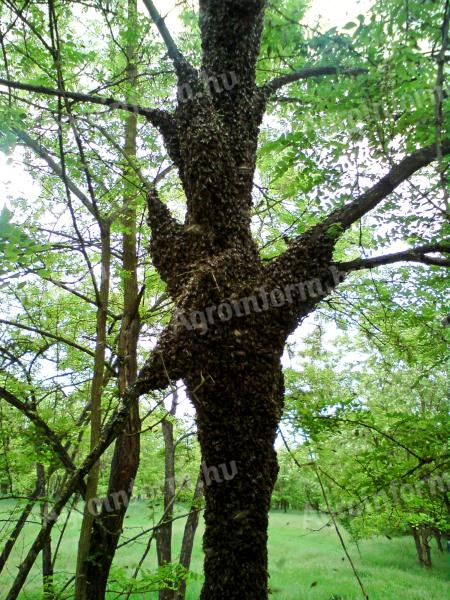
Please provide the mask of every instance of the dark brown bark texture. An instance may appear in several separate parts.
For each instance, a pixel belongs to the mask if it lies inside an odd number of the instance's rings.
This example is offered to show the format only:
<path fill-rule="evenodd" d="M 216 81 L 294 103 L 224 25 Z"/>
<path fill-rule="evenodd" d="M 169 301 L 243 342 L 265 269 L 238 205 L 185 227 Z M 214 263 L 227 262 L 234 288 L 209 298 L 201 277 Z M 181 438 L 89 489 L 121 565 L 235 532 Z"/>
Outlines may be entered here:
<path fill-rule="evenodd" d="M 202 473 L 200 473 L 197 480 L 193 496 L 191 508 L 184 530 L 179 562 L 187 571 L 190 568 L 196 531 L 198 526 L 200 510 L 200 503 L 204 489 Z M 177 591 L 174 596 L 175 600 L 184 600 L 186 593 L 186 581 L 184 578 L 180 583 Z"/>
<path fill-rule="evenodd" d="M 186 195 L 187 215 L 184 225 L 176 222 L 153 188 L 149 195 L 149 224 L 152 231 L 151 252 L 154 263 L 166 283 L 175 305 L 172 322 L 162 336 L 160 348 L 169 378 L 182 377 L 197 412 L 199 437 L 204 465 L 212 469 L 210 481 L 205 481 L 205 580 L 201 600 L 265 599 L 268 595 L 267 530 L 270 499 L 278 470 L 274 442 L 283 407 L 284 387 L 280 361 L 286 339 L 301 319 L 310 312 L 324 296 L 307 297 L 293 289 L 290 301 L 275 308 L 266 298 L 277 287 L 318 278 L 327 294 L 336 285 L 329 270 L 335 240 L 327 237 L 327 228 L 314 228 L 296 247 L 294 256 L 264 266 L 250 231 L 253 183 L 259 128 L 262 119 L 265 97 L 254 83 L 265 2 L 201 1 L 200 20 L 203 44 L 203 69 L 210 77 L 233 71 L 238 83 L 233 89 L 218 93 L 213 89 L 205 90 L 203 80 L 186 69 L 186 78 L 193 91 L 191 99 L 180 101 L 174 117 L 174 133 L 165 140 L 169 153 L 177 165 Z M 236 311 L 232 318 L 215 316 L 207 326 L 195 328 L 182 326 L 195 310 L 204 315 L 209 307 L 217 307 L 225 302 L 239 307 L 241 299 L 255 297 L 251 311 Z"/>
<path fill-rule="evenodd" d="M 278 470 L 274 442 L 283 407 L 283 378 L 280 362 L 287 336 L 341 281 L 331 270 L 334 247 L 341 234 L 420 167 L 429 164 L 437 154 L 434 146 L 418 152 L 399 164 L 373 188 L 299 237 L 282 256 L 264 266 L 251 233 L 252 194 L 259 129 L 272 89 L 270 85 L 258 88 L 254 80 L 266 4 L 265 0 L 200 0 L 200 25 L 202 40 L 202 76 L 174 54 L 180 86 L 190 86 L 190 98 L 180 98 L 170 126 L 161 129 L 169 155 L 177 166 L 186 197 L 187 212 L 184 225 L 174 219 L 154 188 L 148 195 L 151 257 L 175 304 L 172 321 L 162 335 L 158 349 L 169 379 L 183 379 L 196 410 L 200 445 L 205 467 L 215 469 L 220 475 L 205 482 L 205 579 L 201 600 L 263 600 L 268 597 L 267 530 L 270 499 Z M 232 89 L 219 91 L 204 80 L 233 72 L 237 83 Z M 242 309 L 243 298 L 254 298 L 250 310 L 211 316 L 223 302 Z M 320 292 L 305 294 L 295 285 L 313 280 L 319 283 Z M 267 301 L 268 294 L 288 287 L 289 292 L 281 302 Z M 232 477 L 220 477 L 222 467 L 231 471 L 234 464 L 236 471 Z M 140 375 L 145 382 L 147 366 Z M 211 318 L 204 322 L 209 308 Z"/>

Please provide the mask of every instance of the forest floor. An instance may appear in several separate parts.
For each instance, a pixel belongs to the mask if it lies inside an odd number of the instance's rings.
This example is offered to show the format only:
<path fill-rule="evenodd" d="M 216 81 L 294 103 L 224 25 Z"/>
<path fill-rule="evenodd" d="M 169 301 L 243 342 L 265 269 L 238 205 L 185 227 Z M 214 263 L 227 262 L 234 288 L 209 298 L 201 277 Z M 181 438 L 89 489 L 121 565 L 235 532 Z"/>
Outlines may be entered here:
<path fill-rule="evenodd" d="M 325 519 L 313 513 L 281 512 L 271 513 L 269 538 L 270 584 L 274 600 L 360 600 L 362 595 L 333 527 L 327 527 Z M 433 570 L 423 570 L 416 562 L 414 543 L 410 537 L 391 539 L 380 537 L 360 542 L 358 551 L 354 543 L 348 541 L 344 533 L 352 557 L 371 600 L 444 600 L 450 597 L 450 557 L 448 553 L 440 554 L 433 545 Z M 112 587 L 117 591 L 108 594 L 108 600 L 123 598 L 121 582 L 130 578 L 145 549 L 148 539 L 147 535 L 120 549 L 116 556 Z M 75 566 L 77 538 L 82 516 L 76 513 L 69 521 L 56 563 L 57 589 L 73 574 Z M 28 524 L 4 573 L 0 577 L 0 599 L 4 598 L 14 576 L 17 566 L 38 529 L 37 514 L 31 519 L 37 524 Z M 144 501 L 131 503 L 127 517 L 124 541 L 137 535 L 152 526 L 151 510 Z M 191 570 L 199 576 L 189 582 L 187 600 L 197 600 L 201 586 L 201 572 L 202 564 L 201 541 L 202 526 L 200 526 L 196 542 Z M 31 573 L 26 587 L 19 599 L 23 600 L 42 600 L 38 565 Z M 3 527 L 12 503 L 2 501 L 0 505 L 0 548 L 4 542 L 6 531 Z M 174 537 L 176 552 L 180 546 L 184 520 L 174 521 Z M 153 548 L 144 566 L 147 573 L 155 569 L 155 552 Z M 134 600 L 156 600 L 157 593 L 133 594 L 130 598 Z M 59 599 L 70 600 L 73 596 L 66 590 Z M 176 512 L 181 516 L 186 509 L 179 505 Z M 52 540 L 55 547 L 58 536 L 56 529 Z"/>

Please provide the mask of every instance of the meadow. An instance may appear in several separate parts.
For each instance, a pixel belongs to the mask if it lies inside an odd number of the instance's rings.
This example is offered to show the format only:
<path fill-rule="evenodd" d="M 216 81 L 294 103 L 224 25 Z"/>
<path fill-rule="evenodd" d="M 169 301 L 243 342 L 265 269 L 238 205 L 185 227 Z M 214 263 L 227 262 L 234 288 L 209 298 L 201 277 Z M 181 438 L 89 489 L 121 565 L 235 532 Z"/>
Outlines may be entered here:
<path fill-rule="evenodd" d="M 271 597 L 277 600 L 359 600 L 362 595 L 333 527 L 328 526 L 324 518 L 314 513 L 282 512 L 273 511 L 270 516 L 269 549 Z M 417 564 L 412 538 L 394 538 L 378 537 L 360 542 L 358 549 L 344 533 L 344 538 L 371 600 L 444 600 L 450 597 L 450 553 L 440 554 L 433 544 L 433 570 L 426 571 Z M 81 518 L 76 512 L 69 521 L 58 556 L 55 570 L 57 583 L 67 581 L 75 570 L 74 558 Z M 14 576 L 17 566 L 38 529 L 36 513 L 25 529 L 4 572 L 0 577 L 0 598 L 4 598 Z M 131 503 L 126 520 L 125 540 L 133 537 L 152 526 L 151 510 L 144 501 Z M 144 537 L 121 548 L 116 554 L 115 565 L 130 577 L 145 549 L 149 536 Z M 191 569 L 198 577 L 189 581 L 187 600 L 197 600 L 201 586 L 202 553 L 201 548 L 202 524 L 199 526 Z M 21 596 L 21 600 L 41 600 L 39 560 Z M 174 521 L 174 537 L 176 549 L 180 545 L 184 523 L 184 519 Z M 155 569 L 155 550 L 153 546 L 143 568 L 149 570 Z M 144 594 L 132 594 L 131 599 L 157 600 L 156 591 Z M 4 519 L 11 506 L 10 502 L 0 502 L 1 519 Z M 115 591 L 108 594 L 108 600 L 124 597 Z M 67 591 L 59 597 L 68 600 L 74 596 Z M 182 515 L 185 510 L 184 506 L 177 506 L 177 514 Z M 2 521 L 2 541 L 6 530 Z M 58 535 L 53 535 L 54 545 Z"/>

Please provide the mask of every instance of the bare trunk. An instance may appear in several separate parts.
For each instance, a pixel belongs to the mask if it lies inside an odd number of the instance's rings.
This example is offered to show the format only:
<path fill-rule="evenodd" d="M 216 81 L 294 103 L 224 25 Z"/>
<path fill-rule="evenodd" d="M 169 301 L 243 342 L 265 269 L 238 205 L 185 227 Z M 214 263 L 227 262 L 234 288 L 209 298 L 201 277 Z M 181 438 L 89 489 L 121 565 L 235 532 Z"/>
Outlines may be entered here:
<path fill-rule="evenodd" d="M 174 416 L 176 411 L 176 392 L 174 392 L 173 403 L 169 418 L 165 418 L 161 425 L 163 433 L 165 452 L 164 500 L 163 507 L 165 516 L 163 521 L 156 531 L 156 539 L 158 566 L 161 567 L 172 562 L 172 532 L 173 506 L 175 498 L 175 460 L 174 429 L 173 422 L 169 419 Z M 159 600 L 173 600 L 175 591 L 171 589 L 161 589 L 159 592 Z"/>
<path fill-rule="evenodd" d="M 412 533 L 414 540 L 417 554 L 420 565 L 427 568 L 431 568 L 432 564 L 431 559 L 431 549 L 429 543 L 429 531 L 422 527 L 418 528 L 416 527 L 412 527 Z"/>
<path fill-rule="evenodd" d="M 431 548 L 429 543 L 430 537 L 430 532 L 427 528 L 423 528 L 421 532 L 422 546 L 423 547 L 424 565 L 427 569 L 432 567 L 431 552 Z"/>
<path fill-rule="evenodd" d="M 190 568 L 193 549 L 195 536 L 198 526 L 200 510 L 200 503 L 204 488 L 202 474 L 201 471 L 197 480 L 192 502 L 191 509 L 185 526 L 181 549 L 180 556 L 180 564 L 188 571 Z M 183 579 L 180 584 L 175 596 L 175 600 L 184 600 L 186 593 L 186 581 Z"/>
<path fill-rule="evenodd" d="M 438 549 L 442 554 L 444 551 L 444 547 L 442 541 L 442 536 L 441 531 L 437 529 L 433 529 L 433 537 L 435 538 Z"/>
<path fill-rule="evenodd" d="M 42 567 L 43 589 L 43 600 L 51 600 L 55 597 L 53 581 L 52 545 L 51 541 L 51 537 L 49 537 L 44 544 L 42 551 Z M 39 495 L 43 497 L 46 496 L 46 486 L 44 465 L 38 463 L 36 467 L 37 473 L 37 479 L 39 491 Z M 48 515 L 48 503 L 46 500 L 41 503 L 41 518 L 43 525 L 47 521 Z"/>

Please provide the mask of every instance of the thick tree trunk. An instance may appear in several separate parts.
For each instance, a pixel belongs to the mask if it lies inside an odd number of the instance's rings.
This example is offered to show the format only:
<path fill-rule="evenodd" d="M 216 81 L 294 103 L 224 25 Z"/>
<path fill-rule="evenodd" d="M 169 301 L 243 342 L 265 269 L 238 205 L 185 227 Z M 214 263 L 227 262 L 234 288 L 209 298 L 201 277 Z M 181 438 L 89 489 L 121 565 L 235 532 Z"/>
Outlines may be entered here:
<path fill-rule="evenodd" d="M 205 364 L 205 370 L 212 378 L 199 385 L 199 381 L 188 381 L 188 387 L 196 409 L 203 462 L 206 506 L 205 511 L 205 531 L 203 543 L 205 555 L 205 581 L 201 596 L 201 600 L 262 600 L 268 597 L 267 531 L 271 494 L 276 480 L 278 469 L 274 443 L 283 404 L 283 383 L 278 354 L 262 346 L 257 353 L 247 354 L 253 358 L 247 363 L 233 353 L 223 352 L 215 354 L 215 364 Z M 250 353 L 252 344 L 246 347 L 240 343 L 239 352 Z"/>

